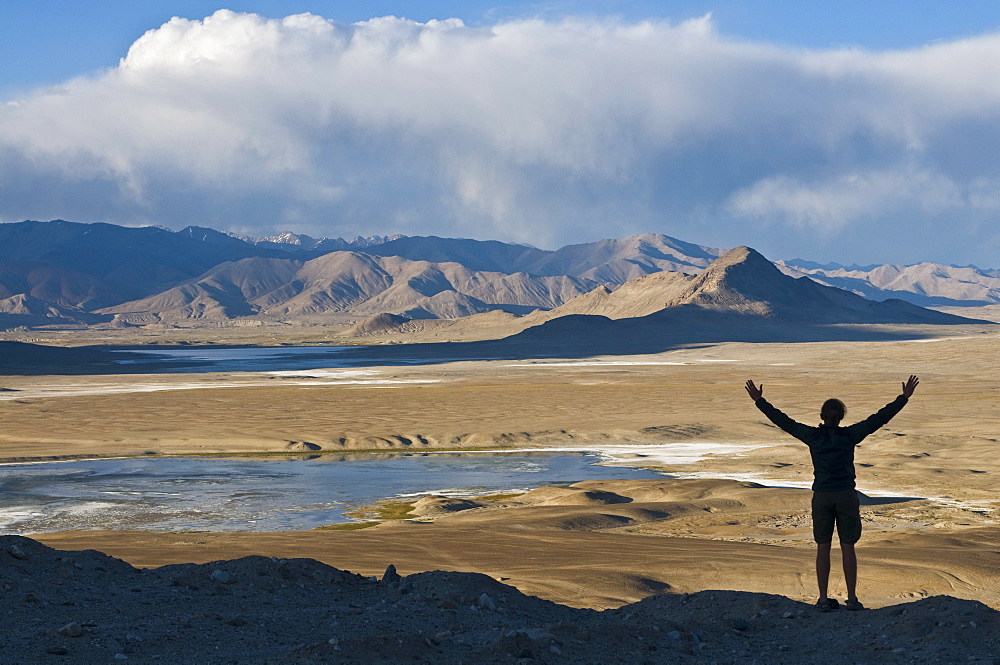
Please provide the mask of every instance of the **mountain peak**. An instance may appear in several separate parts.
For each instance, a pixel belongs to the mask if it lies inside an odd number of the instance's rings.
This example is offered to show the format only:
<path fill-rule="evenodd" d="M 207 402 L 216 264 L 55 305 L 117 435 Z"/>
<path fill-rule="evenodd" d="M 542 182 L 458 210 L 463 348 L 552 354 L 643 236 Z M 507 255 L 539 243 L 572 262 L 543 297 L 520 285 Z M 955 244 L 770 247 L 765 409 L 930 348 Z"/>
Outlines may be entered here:
<path fill-rule="evenodd" d="M 718 270 L 738 265 L 749 266 L 757 266 L 761 268 L 765 266 L 773 266 L 769 260 L 752 248 L 747 246 L 740 246 L 730 250 L 718 258 L 709 268 Z"/>
<path fill-rule="evenodd" d="M 710 265 L 696 278 L 691 287 L 691 300 L 704 305 L 738 309 L 759 314 L 770 314 L 773 308 L 767 303 L 786 300 L 791 296 L 793 280 L 785 276 L 767 259 L 757 251 L 747 246 L 740 246 L 729 251 Z"/>

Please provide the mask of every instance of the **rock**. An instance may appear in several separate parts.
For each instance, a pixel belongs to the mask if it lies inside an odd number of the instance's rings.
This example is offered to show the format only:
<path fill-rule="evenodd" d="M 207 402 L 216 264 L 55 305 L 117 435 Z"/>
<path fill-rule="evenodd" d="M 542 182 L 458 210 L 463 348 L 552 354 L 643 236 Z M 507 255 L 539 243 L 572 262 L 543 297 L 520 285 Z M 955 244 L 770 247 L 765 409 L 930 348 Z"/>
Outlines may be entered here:
<path fill-rule="evenodd" d="M 488 610 L 495 611 L 496 609 L 496 605 L 492 598 L 488 594 L 484 592 L 478 599 L 477 604 L 480 608 Z"/>
<path fill-rule="evenodd" d="M 56 631 L 62 635 L 70 637 L 78 637 L 82 635 L 84 631 L 81 625 L 75 622 L 68 623 Z"/>
<path fill-rule="evenodd" d="M 231 575 L 227 572 L 221 569 L 217 569 L 211 573 L 211 578 L 212 580 L 222 584 L 231 584 L 235 581 Z"/>
<path fill-rule="evenodd" d="M 745 619 L 740 618 L 733 621 L 732 625 L 735 630 L 740 631 L 746 631 L 749 627 L 749 622 Z"/>
<path fill-rule="evenodd" d="M 788 611 L 790 612 L 784 612 L 782 616 L 782 618 L 786 619 L 795 618 L 796 615 L 792 612 Z"/>
<path fill-rule="evenodd" d="M 128 658 L 127 654 L 121 653 L 117 653 L 114 657 L 115 660 L 127 660 Z"/>
<path fill-rule="evenodd" d="M 382 582 L 393 586 L 397 585 L 401 582 L 401 578 L 393 564 L 389 564 L 386 569 L 383 575 Z"/>
<path fill-rule="evenodd" d="M 682 635 L 679 631 L 675 630 L 674 630 L 667 632 L 667 636 L 675 640 L 680 640 Z"/>
<path fill-rule="evenodd" d="M 549 652 L 555 655 L 561 655 L 561 651 L 558 646 L 554 644 L 549 647 Z"/>
<path fill-rule="evenodd" d="M 68 655 L 68 650 L 64 647 L 59 646 L 53 647 L 46 649 L 46 654 L 59 655 Z"/>
<path fill-rule="evenodd" d="M 287 444 L 285 448 L 287 451 L 298 452 L 309 452 L 322 450 L 322 446 L 314 443 L 303 441 L 292 441 Z"/>
<path fill-rule="evenodd" d="M 11 544 L 8 549 L 8 553 L 16 559 L 20 560 L 24 560 L 26 557 L 25 553 L 15 544 Z"/>
<path fill-rule="evenodd" d="M 552 640 L 553 638 L 551 633 L 543 628 L 532 628 L 528 629 L 522 629 L 517 632 L 525 636 L 530 640 L 535 642 Z"/>

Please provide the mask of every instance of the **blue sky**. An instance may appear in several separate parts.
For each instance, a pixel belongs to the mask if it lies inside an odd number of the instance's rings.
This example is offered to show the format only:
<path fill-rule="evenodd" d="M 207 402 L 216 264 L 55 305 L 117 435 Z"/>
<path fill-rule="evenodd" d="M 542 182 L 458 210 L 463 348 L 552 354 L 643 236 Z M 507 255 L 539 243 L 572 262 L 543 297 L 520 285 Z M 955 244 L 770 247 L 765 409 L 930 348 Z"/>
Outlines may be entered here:
<path fill-rule="evenodd" d="M 191 223 L 256 234 L 288 229 L 322 236 L 397 232 L 501 239 L 550 246 L 653 231 L 720 248 L 748 243 L 772 257 L 865 263 L 932 261 L 1000 267 L 1000 158 L 989 148 L 1000 139 L 1000 2 L 880 2 L 593 1 L 535 3 L 344 1 L 170 2 L 17 0 L 0 4 L 0 222 L 54 218 L 181 227 Z M 305 11 L 323 18 L 312 22 L 281 19 Z M 371 21 L 390 14 L 406 21 Z"/>

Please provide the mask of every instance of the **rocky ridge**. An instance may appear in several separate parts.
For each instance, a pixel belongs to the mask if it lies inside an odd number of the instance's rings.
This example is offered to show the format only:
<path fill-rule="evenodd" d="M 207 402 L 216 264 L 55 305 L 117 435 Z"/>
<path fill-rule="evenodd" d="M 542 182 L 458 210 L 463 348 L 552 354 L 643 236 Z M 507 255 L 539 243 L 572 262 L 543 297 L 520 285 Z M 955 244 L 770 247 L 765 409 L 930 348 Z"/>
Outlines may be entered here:
<path fill-rule="evenodd" d="M 606 663 L 798 663 L 820 660 L 866 663 L 1000 662 L 1000 613 L 981 603 L 940 596 L 862 612 L 837 611 L 821 614 L 807 604 L 780 596 L 728 591 L 652 595 L 637 603 L 604 611 L 568 607 L 527 595 L 482 574 L 435 571 L 402 576 L 390 564 L 381 580 L 363 577 L 311 560 L 252 556 L 234 560 L 139 569 L 96 551 L 59 551 L 21 536 L 0 536 L 0 594 L 4 615 L 0 641 L 0 661 L 11 664 L 37 662 L 85 663 L 108 662 L 236 664 L 321 663 Z"/>

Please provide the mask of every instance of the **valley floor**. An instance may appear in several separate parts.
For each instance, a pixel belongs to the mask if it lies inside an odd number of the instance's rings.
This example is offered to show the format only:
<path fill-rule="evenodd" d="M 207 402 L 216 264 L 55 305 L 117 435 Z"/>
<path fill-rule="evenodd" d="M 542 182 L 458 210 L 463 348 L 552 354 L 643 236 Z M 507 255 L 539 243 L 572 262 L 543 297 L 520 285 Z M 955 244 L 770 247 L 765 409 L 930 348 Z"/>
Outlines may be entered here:
<path fill-rule="evenodd" d="M 556 359 L 486 360 L 365 367 L 363 376 L 335 369 L 281 377 L 263 374 L 2 376 L 0 454 L 5 460 L 113 455 L 288 452 L 305 441 L 326 451 L 452 449 L 571 445 L 583 448 L 628 443 L 756 443 L 760 448 L 672 467 L 685 478 L 650 481 L 596 481 L 571 488 L 544 489 L 452 512 L 446 502 L 424 501 L 410 518 L 360 530 L 244 534 L 77 531 L 38 535 L 38 540 L 61 549 L 95 548 L 140 566 L 220 560 L 248 554 L 311 558 L 367 575 L 379 574 L 392 563 L 404 574 L 436 569 L 483 573 L 532 594 L 577 607 L 612 608 L 662 592 L 680 593 L 716 589 L 772 593 L 807 602 L 815 596 L 808 505 L 809 460 L 807 450 L 766 422 L 742 390 L 748 377 L 764 385 L 765 397 L 800 421 L 815 422 L 821 401 L 834 395 L 846 401 L 849 421 L 865 417 L 894 398 L 908 374 L 921 376 L 918 392 L 901 414 L 857 449 L 859 487 L 872 499 L 864 509 L 866 533 L 860 545 L 862 599 L 874 608 L 943 593 L 1000 608 L 1000 498 L 997 494 L 1000 382 L 993 367 L 1000 336 L 992 327 L 962 326 L 914 341 L 688 345 L 654 355 Z M 658 466 L 638 452 L 634 464 Z M 843 594 L 835 566 L 834 592 Z"/>

